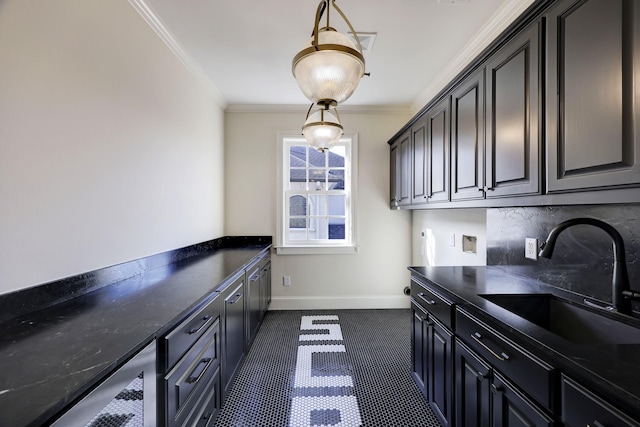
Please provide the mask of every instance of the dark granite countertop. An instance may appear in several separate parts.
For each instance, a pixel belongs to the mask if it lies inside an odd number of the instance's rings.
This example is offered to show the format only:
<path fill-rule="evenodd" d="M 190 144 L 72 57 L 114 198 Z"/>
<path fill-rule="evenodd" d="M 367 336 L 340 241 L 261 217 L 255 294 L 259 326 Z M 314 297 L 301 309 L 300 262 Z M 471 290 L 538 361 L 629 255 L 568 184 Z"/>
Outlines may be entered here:
<path fill-rule="evenodd" d="M 481 297 L 486 294 L 512 294 L 541 293 L 552 294 L 580 304 L 584 307 L 583 296 L 554 287 L 526 277 L 516 275 L 506 267 L 408 267 L 413 274 L 425 279 L 457 304 L 545 361 L 563 372 L 588 386 L 636 418 L 640 419 L 640 344 L 582 344 L 568 341 Z M 640 320 L 627 316 L 595 310 L 606 317 L 616 319 L 640 328 Z"/>
<path fill-rule="evenodd" d="M 195 307 L 255 259 L 268 253 L 269 243 L 246 247 L 217 249 L 156 268 L 51 306 L 6 321 L 0 325 L 0 427 L 45 426 L 49 419 L 64 409 L 155 338 L 163 334 L 184 318 Z"/>

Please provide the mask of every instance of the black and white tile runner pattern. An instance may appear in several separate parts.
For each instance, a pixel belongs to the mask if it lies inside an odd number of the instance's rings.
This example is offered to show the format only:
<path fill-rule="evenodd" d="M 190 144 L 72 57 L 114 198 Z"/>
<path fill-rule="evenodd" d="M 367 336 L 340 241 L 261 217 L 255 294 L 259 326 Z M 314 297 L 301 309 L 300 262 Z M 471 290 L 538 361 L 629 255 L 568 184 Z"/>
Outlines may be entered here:
<path fill-rule="evenodd" d="M 106 407 L 95 416 L 85 427 L 143 427 L 143 375 L 142 373 L 136 378 L 111 401 Z"/>
<path fill-rule="evenodd" d="M 300 427 L 323 426 L 346 427 L 436 427 L 440 425 L 410 375 L 410 325 L 411 315 L 409 310 L 345 310 L 315 311 L 269 311 L 223 408 L 218 417 L 216 427 Z"/>

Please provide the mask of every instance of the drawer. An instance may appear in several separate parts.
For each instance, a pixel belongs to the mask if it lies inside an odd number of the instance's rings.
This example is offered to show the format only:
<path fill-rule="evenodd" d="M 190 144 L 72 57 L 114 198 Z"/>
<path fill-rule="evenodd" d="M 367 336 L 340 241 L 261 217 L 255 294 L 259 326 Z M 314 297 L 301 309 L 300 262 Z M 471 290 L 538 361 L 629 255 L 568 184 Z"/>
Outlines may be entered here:
<path fill-rule="evenodd" d="M 203 336 L 198 340 L 187 354 L 178 363 L 165 378 L 164 383 L 167 400 L 167 419 L 170 425 L 180 425 L 188 418 L 207 385 L 215 375 L 220 364 L 219 320 L 216 320 Z"/>
<path fill-rule="evenodd" d="M 220 408 L 220 368 L 218 368 L 206 389 L 202 394 L 200 401 L 196 404 L 196 408 L 193 412 L 193 417 L 182 426 L 184 427 L 190 426 L 199 427 L 209 427 L 214 425 L 216 420 L 217 415 Z"/>
<path fill-rule="evenodd" d="M 453 329 L 453 312 L 454 308 L 453 303 L 423 283 L 413 278 L 411 280 L 411 295 L 414 300 L 440 322 L 450 329 Z"/>
<path fill-rule="evenodd" d="M 218 318 L 220 313 L 220 301 L 219 294 L 216 293 L 214 299 L 210 301 L 190 316 L 171 332 L 164 337 L 165 358 L 165 372 L 171 369 L 185 353 L 207 330 Z"/>
<path fill-rule="evenodd" d="M 524 391 L 550 411 L 554 412 L 555 401 L 553 392 L 556 375 L 555 369 L 529 353 L 490 327 L 459 308 L 456 311 L 456 335 L 475 351 L 486 359 L 493 367 L 519 385 Z"/>
<path fill-rule="evenodd" d="M 568 427 L 589 426 L 595 427 L 598 426 L 631 426 L 638 427 L 640 424 L 621 412 L 617 409 L 593 393 L 571 379 L 563 375 L 561 381 L 562 397 L 561 410 L 563 423 Z"/>

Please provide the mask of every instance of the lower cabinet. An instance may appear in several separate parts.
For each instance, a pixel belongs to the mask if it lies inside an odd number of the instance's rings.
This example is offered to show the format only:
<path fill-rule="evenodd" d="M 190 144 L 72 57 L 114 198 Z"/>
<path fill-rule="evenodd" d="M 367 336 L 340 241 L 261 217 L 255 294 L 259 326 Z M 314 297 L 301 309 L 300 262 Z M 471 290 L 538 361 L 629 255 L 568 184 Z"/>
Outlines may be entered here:
<path fill-rule="evenodd" d="M 455 346 L 456 421 L 456 425 L 460 427 L 509 426 L 553 426 L 554 422 L 552 417 L 548 415 L 506 379 L 492 368 L 484 359 L 476 354 L 458 339 L 456 339 Z"/>
<path fill-rule="evenodd" d="M 163 337 L 159 339 L 160 345 L 159 370 L 163 381 L 159 389 L 163 410 L 160 411 L 162 422 L 158 424 L 168 427 L 205 425 L 215 418 L 221 406 L 220 393 L 221 339 L 220 323 L 221 303 L 220 294 L 214 292 L 200 307 Z"/>
<path fill-rule="evenodd" d="M 562 420 L 565 426 L 570 427 L 580 427 L 585 426 L 596 427 L 609 426 L 614 427 L 640 426 L 640 422 L 634 420 L 583 386 L 567 376 L 563 375 L 561 380 L 562 398 L 561 408 L 562 416 Z"/>
<path fill-rule="evenodd" d="M 453 334 L 441 321 L 446 322 L 450 315 L 448 311 L 452 309 L 451 304 L 426 288 L 418 282 L 412 282 L 412 337 L 411 341 L 412 357 L 412 375 L 421 392 L 427 397 L 430 405 L 441 424 L 445 427 L 452 425 L 453 419 L 453 381 L 452 377 L 453 349 Z M 427 305 L 429 309 L 422 305 Z"/>
<path fill-rule="evenodd" d="M 222 292 L 221 325 L 222 353 L 222 396 L 224 402 L 234 379 L 244 358 L 245 352 L 245 333 L 246 329 L 245 322 L 245 275 L 243 274 L 238 277 L 227 287 Z"/>

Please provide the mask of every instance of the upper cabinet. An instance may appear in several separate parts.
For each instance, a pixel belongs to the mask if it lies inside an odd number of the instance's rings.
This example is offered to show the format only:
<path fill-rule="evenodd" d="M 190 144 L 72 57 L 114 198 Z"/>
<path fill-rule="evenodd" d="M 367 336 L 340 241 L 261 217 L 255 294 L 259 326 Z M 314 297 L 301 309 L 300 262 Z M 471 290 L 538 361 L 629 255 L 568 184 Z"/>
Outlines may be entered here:
<path fill-rule="evenodd" d="M 640 84 L 634 80 L 640 73 L 640 8 L 634 0 L 541 0 L 536 2 L 474 61 L 390 142 L 392 155 L 392 205 L 412 208 L 553 205 L 596 203 L 635 203 L 640 197 Z"/>
<path fill-rule="evenodd" d="M 486 197 L 500 197 L 529 194 L 539 194 L 541 158 L 539 101 L 540 61 L 539 25 L 535 23 L 490 58 L 486 64 L 486 96 L 487 100 L 486 121 L 486 166 L 485 187 Z"/>
<path fill-rule="evenodd" d="M 634 84 L 634 77 L 640 70 L 638 54 L 640 47 L 639 25 L 640 7 L 632 0 L 566 0 L 557 2 L 546 14 L 547 28 L 547 70 L 546 111 L 547 173 L 548 192 L 554 192 L 628 185 L 640 183 L 638 116 L 638 83 Z"/>
<path fill-rule="evenodd" d="M 451 172 L 452 190 L 451 200 L 457 200 L 482 199 L 484 183 L 484 141 L 485 135 L 484 131 L 485 113 L 484 68 L 481 68 L 462 82 L 452 93 L 452 136 L 451 140 L 452 164 Z"/>

